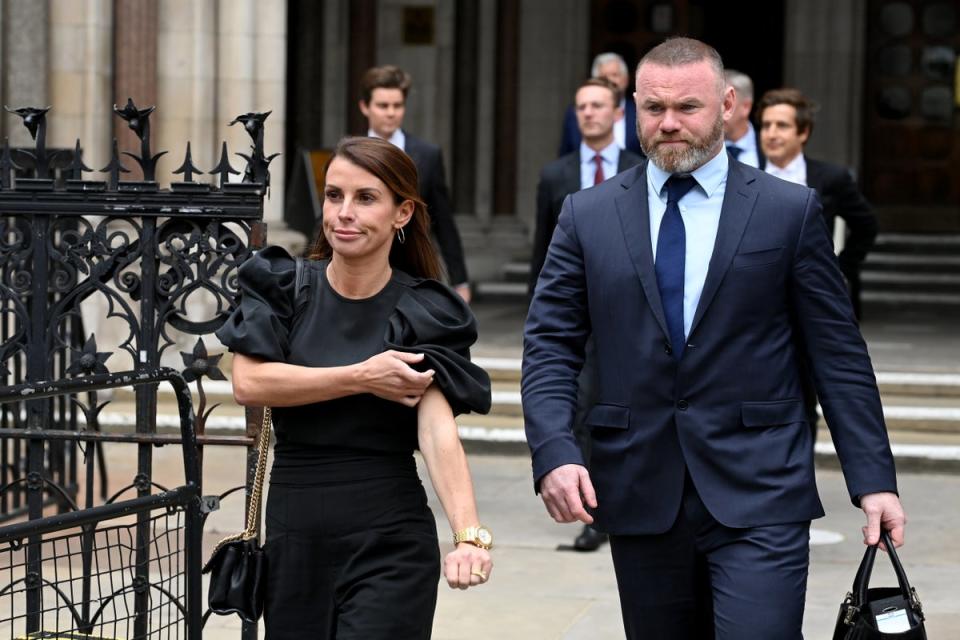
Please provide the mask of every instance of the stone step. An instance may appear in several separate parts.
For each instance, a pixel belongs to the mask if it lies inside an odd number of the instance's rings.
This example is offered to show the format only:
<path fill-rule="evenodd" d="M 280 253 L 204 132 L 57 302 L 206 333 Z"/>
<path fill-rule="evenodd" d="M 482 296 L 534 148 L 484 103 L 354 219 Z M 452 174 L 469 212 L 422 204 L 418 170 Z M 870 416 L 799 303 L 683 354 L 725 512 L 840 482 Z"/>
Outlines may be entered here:
<path fill-rule="evenodd" d="M 507 282 L 520 282 L 525 284 L 528 282 L 530 271 L 530 263 L 527 261 L 511 261 L 502 266 L 502 270 L 503 280 Z"/>
<path fill-rule="evenodd" d="M 956 273 L 924 272 L 865 271 L 860 275 L 864 291 L 941 293 L 950 294 L 960 291 L 960 270 Z"/>
<path fill-rule="evenodd" d="M 908 305 L 927 308 L 939 308 L 954 312 L 960 309 L 960 293 L 938 293 L 907 291 L 878 291 L 864 290 L 861 294 L 861 301 L 865 304 L 888 307 L 893 306 L 900 307 Z"/>
<path fill-rule="evenodd" d="M 476 297 L 485 301 L 492 300 L 517 301 L 525 300 L 527 296 L 527 282 L 482 281 L 477 283 L 475 290 Z"/>
<path fill-rule="evenodd" d="M 877 236 L 873 250 L 875 252 L 911 253 L 932 254 L 948 254 L 957 255 L 960 251 L 960 234 L 916 234 L 894 233 L 882 233 Z"/>
<path fill-rule="evenodd" d="M 873 251 L 867 255 L 862 267 L 862 273 L 877 271 L 954 273 L 960 272 L 960 256 L 955 253 L 940 255 L 901 253 L 889 253 Z"/>

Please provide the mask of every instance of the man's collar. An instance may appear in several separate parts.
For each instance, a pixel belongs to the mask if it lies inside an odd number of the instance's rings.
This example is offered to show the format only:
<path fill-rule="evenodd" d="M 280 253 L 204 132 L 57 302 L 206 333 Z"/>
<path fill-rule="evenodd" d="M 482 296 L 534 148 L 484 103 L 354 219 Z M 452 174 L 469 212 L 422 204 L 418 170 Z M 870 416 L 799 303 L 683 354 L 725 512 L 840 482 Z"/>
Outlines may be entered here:
<path fill-rule="evenodd" d="M 725 147 L 721 147 L 720 151 L 710 160 L 695 170 L 690 174 L 705 193 L 709 197 L 725 182 L 729 168 L 729 161 L 727 152 Z M 666 182 L 673 175 L 666 172 L 650 160 L 647 165 L 651 185 L 657 194 L 661 193 Z"/>
<path fill-rule="evenodd" d="M 616 165 L 619 160 L 619 155 L 620 149 L 615 139 L 613 139 L 610 144 L 599 151 L 603 161 Z M 598 153 L 591 148 L 583 141 L 581 141 L 580 148 L 580 159 L 581 163 L 593 162 L 594 157 Z"/>
<path fill-rule="evenodd" d="M 733 145 L 745 150 L 756 148 L 756 134 L 752 124 L 748 121 L 748 127 L 746 132 L 743 136 L 736 140 L 725 140 L 726 144 Z"/>
<path fill-rule="evenodd" d="M 405 141 L 406 137 L 401 128 L 397 128 L 394 132 L 391 137 L 385 140 L 402 150 L 405 150 Z M 384 139 L 371 129 L 368 128 L 367 137 L 375 137 Z"/>
<path fill-rule="evenodd" d="M 790 175 L 794 174 L 803 166 L 805 166 L 805 157 L 802 151 L 782 168 L 776 165 L 768 160 L 767 164 L 768 172 L 778 174 L 783 174 Z"/>

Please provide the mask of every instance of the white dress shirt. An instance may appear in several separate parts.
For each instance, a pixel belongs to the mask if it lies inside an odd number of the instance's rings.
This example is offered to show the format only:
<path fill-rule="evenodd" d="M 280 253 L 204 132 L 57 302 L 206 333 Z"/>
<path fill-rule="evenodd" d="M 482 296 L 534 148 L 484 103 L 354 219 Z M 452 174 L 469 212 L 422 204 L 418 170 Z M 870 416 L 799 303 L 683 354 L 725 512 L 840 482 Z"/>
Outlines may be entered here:
<path fill-rule="evenodd" d="M 625 99 L 622 99 L 619 106 L 622 111 L 623 109 L 623 116 L 618 120 L 614 124 L 613 130 L 615 143 L 622 149 L 626 149 L 626 126 Z"/>
<path fill-rule="evenodd" d="M 693 318 L 700 300 L 717 234 L 729 167 L 728 156 L 725 149 L 691 174 L 698 184 L 677 202 L 685 228 L 686 242 L 684 281 L 684 334 L 688 337 L 692 324 Z M 667 190 L 665 184 L 670 175 L 651 162 L 647 163 L 647 176 L 649 219 L 653 255 L 656 256 L 659 229 L 667 207 Z"/>
<path fill-rule="evenodd" d="M 748 121 L 748 129 L 745 135 L 737 140 L 726 140 L 725 142 L 728 147 L 735 146 L 741 149 L 741 153 L 737 156 L 737 160 L 752 167 L 759 168 L 759 156 L 757 146 L 757 140 L 755 130 L 752 124 Z"/>
<path fill-rule="evenodd" d="M 405 135 L 400 127 L 394 131 L 394 132 L 390 138 L 386 140 L 405 152 Z M 368 129 L 367 137 L 376 137 L 381 138 L 372 129 Z"/>
<path fill-rule="evenodd" d="M 803 153 L 800 153 L 784 167 L 781 168 L 768 161 L 765 167 L 765 172 L 774 176 L 790 182 L 804 186 L 807 186 L 807 175 L 805 158 Z"/>
<path fill-rule="evenodd" d="M 597 153 L 584 142 L 580 143 L 580 176 L 581 190 L 594 186 L 595 182 L 596 164 L 594 159 Z M 616 140 L 599 152 L 602 158 L 601 162 L 605 181 L 616 175 L 619 161 L 620 149 Z"/>

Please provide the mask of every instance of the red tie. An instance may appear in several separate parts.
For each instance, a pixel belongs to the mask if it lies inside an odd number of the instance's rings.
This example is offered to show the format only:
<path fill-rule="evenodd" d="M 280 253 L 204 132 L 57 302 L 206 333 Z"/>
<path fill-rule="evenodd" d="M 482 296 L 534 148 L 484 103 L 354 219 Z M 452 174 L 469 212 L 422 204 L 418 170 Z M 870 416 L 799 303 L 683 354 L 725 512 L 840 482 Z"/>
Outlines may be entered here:
<path fill-rule="evenodd" d="M 602 158 L 600 154 L 596 154 L 594 160 L 596 164 L 596 170 L 594 178 L 594 185 L 598 185 L 604 181 L 604 176 L 602 162 Z"/>

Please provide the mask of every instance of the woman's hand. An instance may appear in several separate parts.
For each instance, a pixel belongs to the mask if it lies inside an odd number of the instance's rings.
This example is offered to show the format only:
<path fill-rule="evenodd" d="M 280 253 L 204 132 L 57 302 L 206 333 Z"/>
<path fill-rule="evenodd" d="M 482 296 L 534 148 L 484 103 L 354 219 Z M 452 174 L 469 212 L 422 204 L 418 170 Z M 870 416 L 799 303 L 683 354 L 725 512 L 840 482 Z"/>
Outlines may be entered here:
<path fill-rule="evenodd" d="M 467 543 L 459 543 L 455 549 L 446 555 L 444 563 L 444 574 L 448 583 L 451 588 L 467 589 L 468 587 L 483 584 L 489 580 L 492 567 L 492 562 L 489 551 Z"/>
<path fill-rule="evenodd" d="M 422 362 L 424 354 L 414 354 L 391 350 L 371 357 L 358 365 L 360 384 L 364 391 L 384 399 L 400 403 L 410 407 L 416 406 L 433 381 L 435 371 L 431 369 L 421 373 L 409 365 Z"/>

